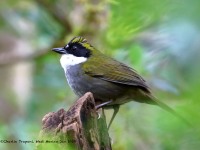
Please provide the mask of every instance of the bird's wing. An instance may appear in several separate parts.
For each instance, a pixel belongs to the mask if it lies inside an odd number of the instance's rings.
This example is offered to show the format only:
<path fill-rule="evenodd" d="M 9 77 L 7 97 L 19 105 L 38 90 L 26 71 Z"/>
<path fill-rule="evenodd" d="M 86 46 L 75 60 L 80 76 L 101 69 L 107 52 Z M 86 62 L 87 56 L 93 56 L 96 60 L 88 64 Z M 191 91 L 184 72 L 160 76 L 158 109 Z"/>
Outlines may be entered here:
<path fill-rule="evenodd" d="M 83 66 L 84 70 L 87 75 L 111 82 L 128 85 L 135 86 L 139 86 L 148 89 L 148 87 L 144 79 L 133 69 L 124 64 L 117 61 L 109 57 L 104 56 L 102 57 L 101 57 L 93 59 L 89 59 L 87 64 L 83 64 Z"/>
<path fill-rule="evenodd" d="M 83 64 L 84 69 L 86 74 L 104 80 L 115 83 L 123 84 L 133 86 L 138 86 L 143 88 L 149 92 L 150 92 L 150 90 L 144 79 L 139 75 L 136 71 L 122 63 L 119 62 L 111 58 L 107 57 L 104 59 L 105 55 L 104 57 L 101 57 L 89 60 L 88 59 L 89 63 L 85 64 Z M 186 124 L 191 125 L 190 122 L 189 122 L 175 111 L 168 106 L 162 102 L 160 101 L 152 95 L 147 93 L 147 94 L 150 98 L 153 101 L 142 101 L 151 104 L 155 104 L 159 106 L 169 112 L 173 114 L 177 117 L 184 121 Z"/>

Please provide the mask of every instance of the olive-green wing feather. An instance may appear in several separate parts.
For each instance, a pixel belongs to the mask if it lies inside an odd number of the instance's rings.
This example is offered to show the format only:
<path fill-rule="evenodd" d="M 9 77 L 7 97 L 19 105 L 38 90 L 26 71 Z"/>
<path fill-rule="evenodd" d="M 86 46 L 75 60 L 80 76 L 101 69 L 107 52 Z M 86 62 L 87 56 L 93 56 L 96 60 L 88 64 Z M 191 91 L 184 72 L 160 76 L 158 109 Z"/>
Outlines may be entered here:
<path fill-rule="evenodd" d="M 139 75 L 136 71 L 122 63 L 119 62 L 111 58 L 104 56 L 100 56 L 102 57 L 97 57 L 94 59 L 88 59 L 88 63 L 83 64 L 83 67 L 86 74 L 104 80 L 111 82 L 128 85 L 134 86 L 138 86 L 143 88 L 150 92 L 150 90 L 144 79 Z M 156 104 L 157 105 L 169 112 L 173 114 L 188 124 L 189 124 L 187 120 L 186 120 L 180 115 L 168 106 L 160 101 L 149 93 L 149 95 L 147 92 L 147 94 L 152 101 L 146 101 L 146 103 Z"/>
<path fill-rule="evenodd" d="M 109 57 L 105 56 L 100 56 L 94 59 L 88 59 L 88 63 L 87 64 L 83 64 L 83 67 L 86 74 L 104 80 L 111 82 L 123 84 L 127 85 L 138 86 L 143 87 L 148 89 L 148 87 L 145 81 L 140 75 L 136 73 L 136 71 L 126 65 L 115 60 Z"/>

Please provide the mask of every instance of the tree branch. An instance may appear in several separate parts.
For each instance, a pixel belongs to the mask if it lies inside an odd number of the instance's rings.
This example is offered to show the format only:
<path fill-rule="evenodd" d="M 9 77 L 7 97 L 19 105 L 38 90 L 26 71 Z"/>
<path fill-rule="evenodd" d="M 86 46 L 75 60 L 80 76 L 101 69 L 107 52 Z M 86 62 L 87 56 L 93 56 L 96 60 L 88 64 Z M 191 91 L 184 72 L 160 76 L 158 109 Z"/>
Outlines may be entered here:
<path fill-rule="evenodd" d="M 37 150 L 41 150 L 49 148 L 49 144 L 43 143 L 48 140 L 51 141 L 56 141 L 50 146 L 55 148 L 65 150 L 71 149 L 86 150 L 92 150 L 90 149 L 99 150 L 112 150 L 110 140 L 106 123 L 105 115 L 102 115 L 100 119 L 97 119 L 97 114 L 96 112 L 94 99 L 92 93 L 88 92 L 82 97 L 74 103 L 68 111 L 61 109 L 56 112 L 51 112 L 44 116 L 43 121 L 43 125 L 42 130 L 40 133 L 40 141 L 44 142 L 37 145 Z"/>

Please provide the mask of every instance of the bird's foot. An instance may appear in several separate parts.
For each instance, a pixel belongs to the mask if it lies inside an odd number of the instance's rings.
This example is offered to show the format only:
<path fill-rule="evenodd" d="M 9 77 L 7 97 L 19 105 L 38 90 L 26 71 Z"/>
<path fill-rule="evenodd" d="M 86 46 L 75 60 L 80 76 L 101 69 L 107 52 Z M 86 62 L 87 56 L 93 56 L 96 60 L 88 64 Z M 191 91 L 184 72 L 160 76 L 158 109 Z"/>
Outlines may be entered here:
<path fill-rule="evenodd" d="M 97 119 L 100 119 L 101 117 L 101 112 L 98 110 L 100 109 L 96 110 L 97 116 L 98 116 Z"/>

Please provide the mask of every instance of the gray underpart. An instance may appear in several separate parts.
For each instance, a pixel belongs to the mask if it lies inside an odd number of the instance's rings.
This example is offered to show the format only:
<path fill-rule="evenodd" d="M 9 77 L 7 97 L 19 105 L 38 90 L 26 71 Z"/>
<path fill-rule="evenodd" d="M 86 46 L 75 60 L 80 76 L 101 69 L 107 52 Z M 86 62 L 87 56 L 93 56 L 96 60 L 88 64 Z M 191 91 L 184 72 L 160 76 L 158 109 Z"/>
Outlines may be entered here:
<path fill-rule="evenodd" d="M 122 84 L 118 84 L 110 82 L 90 76 L 86 74 L 82 71 L 81 66 L 80 64 L 76 65 L 75 65 L 68 68 L 65 73 L 68 83 L 75 93 L 80 97 L 86 93 L 87 92 L 92 92 L 94 96 L 95 100 L 102 100 L 102 102 L 113 100 L 113 103 L 107 104 L 109 105 L 118 104 L 122 104 L 126 102 L 125 100 L 127 99 L 127 102 L 130 101 L 128 95 L 127 97 L 128 86 Z M 123 99 L 123 103 L 122 101 Z"/>

